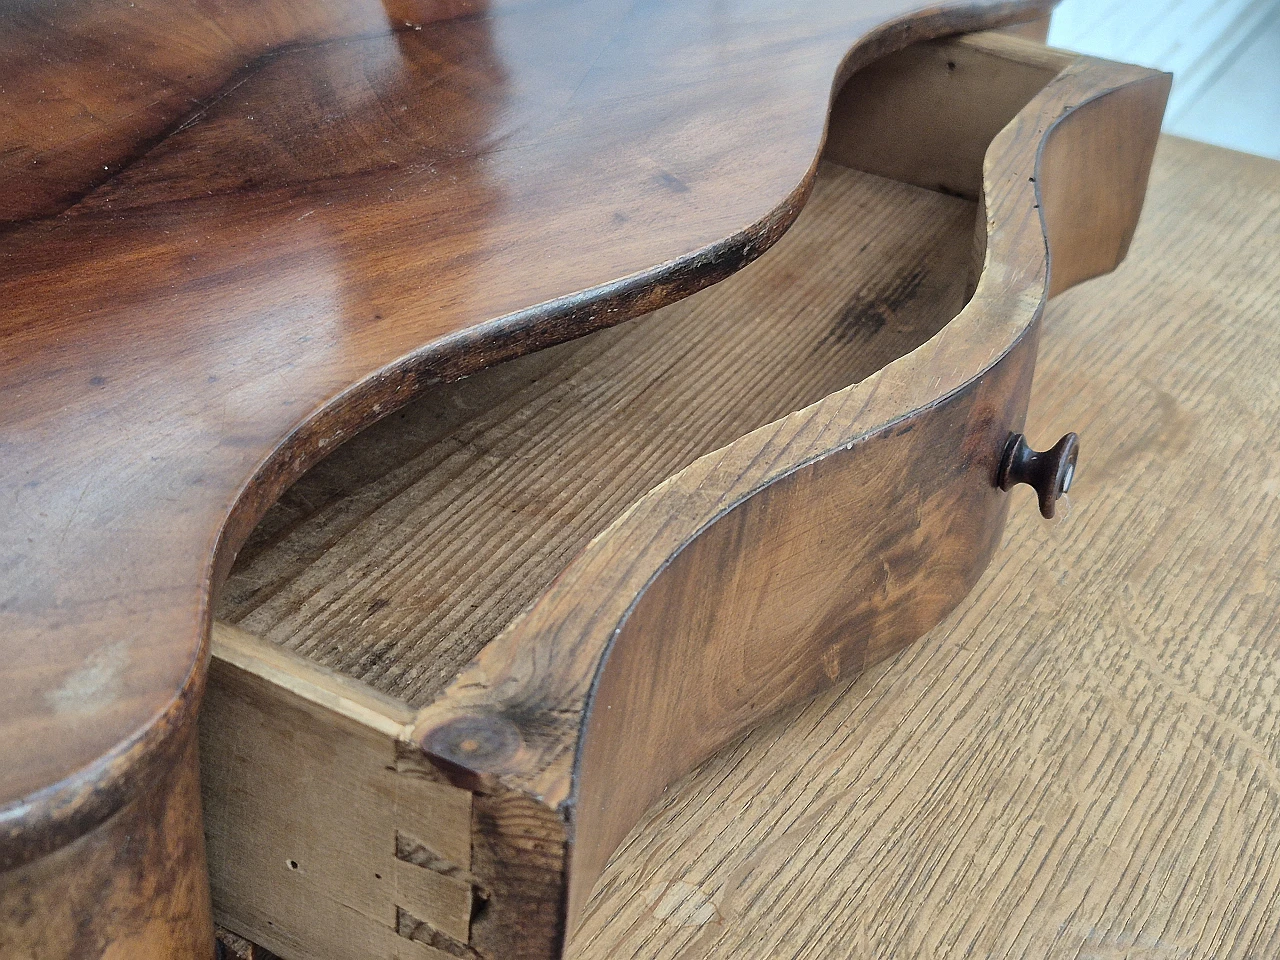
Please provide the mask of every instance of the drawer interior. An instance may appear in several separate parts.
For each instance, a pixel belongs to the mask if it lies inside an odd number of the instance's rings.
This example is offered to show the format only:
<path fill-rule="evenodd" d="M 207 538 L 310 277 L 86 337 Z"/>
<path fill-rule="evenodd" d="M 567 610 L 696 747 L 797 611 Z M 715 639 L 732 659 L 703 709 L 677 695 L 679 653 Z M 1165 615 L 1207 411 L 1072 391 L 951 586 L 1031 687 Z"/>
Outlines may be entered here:
<path fill-rule="evenodd" d="M 1062 65 L 1054 60 L 1021 62 L 951 43 L 914 47 L 854 76 L 833 109 L 831 137 L 810 200 L 789 232 L 756 262 L 722 283 L 654 313 L 439 387 L 357 436 L 303 476 L 264 517 L 239 556 L 219 598 L 215 616 L 416 707 L 431 702 L 471 658 L 544 590 L 582 548 L 639 498 L 704 454 L 863 378 L 923 343 L 958 313 L 972 290 L 984 232 L 976 221 L 983 146 Z M 995 69 L 1009 74 L 1002 103 L 982 99 L 981 117 L 962 123 L 953 114 L 975 101 L 964 84 L 990 84 Z M 941 83 L 951 99 L 909 88 L 921 83 Z M 905 101 L 912 111 L 866 109 Z"/>

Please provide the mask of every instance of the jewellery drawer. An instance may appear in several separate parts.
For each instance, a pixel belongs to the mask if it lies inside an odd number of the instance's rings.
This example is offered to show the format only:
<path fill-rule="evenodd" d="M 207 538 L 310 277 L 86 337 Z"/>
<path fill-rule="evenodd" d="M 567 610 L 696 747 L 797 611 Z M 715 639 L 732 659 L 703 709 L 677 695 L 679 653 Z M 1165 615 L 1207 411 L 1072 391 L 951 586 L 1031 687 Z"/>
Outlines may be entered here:
<path fill-rule="evenodd" d="M 759 718 L 900 650 L 960 603 L 996 549 L 1014 481 L 1032 482 L 1047 512 L 1070 480 L 1074 448 L 1037 460 L 1019 444 L 1046 297 L 1114 267 L 1123 256 L 1138 215 L 1168 85 L 1167 75 L 1060 53 L 996 33 L 907 47 L 856 72 L 833 97 L 826 147 L 795 223 L 767 252 L 724 281 L 647 315 L 433 387 L 345 444 L 303 476 L 264 517 L 240 554 L 218 600 L 209 686 L 201 717 L 203 796 L 215 910 L 224 925 L 286 957 L 557 957 L 607 857 L 663 789 Z"/>

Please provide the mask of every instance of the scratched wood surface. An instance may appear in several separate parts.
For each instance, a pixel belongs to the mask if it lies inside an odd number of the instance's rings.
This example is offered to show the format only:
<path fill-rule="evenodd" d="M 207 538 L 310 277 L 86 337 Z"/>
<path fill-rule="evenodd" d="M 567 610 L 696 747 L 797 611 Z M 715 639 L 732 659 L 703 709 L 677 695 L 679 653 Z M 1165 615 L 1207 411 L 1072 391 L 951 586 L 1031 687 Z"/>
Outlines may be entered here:
<path fill-rule="evenodd" d="M 1081 468 L 1068 519 L 1052 525 L 1038 518 L 1030 492 L 1018 491 L 1002 549 L 973 593 L 943 625 L 888 664 L 758 729 L 677 785 L 632 834 L 605 871 L 568 953 L 577 960 L 682 958 L 943 957 L 1184 960 L 1195 957 L 1256 958 L 1280 954 L 1280 367 L 1280 165 L 1167 137 L 1158 152 L 1145 213 L 1128 259 L 1115 274 L 1064 294 L 1047 311 L 1028 432 L 1040 442 L 1073 428 L 1083 436 Z"/>

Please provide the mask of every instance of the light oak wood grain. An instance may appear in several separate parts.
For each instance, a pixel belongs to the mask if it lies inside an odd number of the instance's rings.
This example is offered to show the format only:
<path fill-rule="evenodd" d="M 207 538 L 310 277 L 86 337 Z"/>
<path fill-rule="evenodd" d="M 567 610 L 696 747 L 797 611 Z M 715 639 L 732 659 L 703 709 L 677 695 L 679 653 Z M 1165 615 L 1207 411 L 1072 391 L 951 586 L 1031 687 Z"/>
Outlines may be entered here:
<path fill-rule="evenodd" d="M 400 769 L 398 756 L 414 713 L 341 676 L 223 624 L 214 629 L 215 658 L 202 723 L 202 773 L 210 869 L 217 912 L 243 934 L 291 953 L 312 954 L 321 943 L 326 957 L 430 958 L 433 952 L 397 934 L 397 912 L 403 910 L 430 923 L 449 942 L 466 943 L 473 904 L 471 865 L 471 794 L 434 779 Z"/>
<path fill-rule="evenodd" d="M 629 839 L 604 873 L 569 955 L 583 960 L 643 958 L 1046 958 L 1050 960 L 1259 958 L 1280 952 L 1280 675 L 1280 433 L 1280 165 L 1166 137 L 1160 144 L 1142 222 L 1126 261 L 1115 273 L 1064 294 L 1047 308 L 1028 430 L 1039 441 L 1076 428 L 1084 450 L 1070 517 L 1052 526 L 1037 518 L 1031 494 L 1020 490 L 999 554 L 974 592 L 942 626 L 887 665 L 758 729 L 673 790 Z"/>

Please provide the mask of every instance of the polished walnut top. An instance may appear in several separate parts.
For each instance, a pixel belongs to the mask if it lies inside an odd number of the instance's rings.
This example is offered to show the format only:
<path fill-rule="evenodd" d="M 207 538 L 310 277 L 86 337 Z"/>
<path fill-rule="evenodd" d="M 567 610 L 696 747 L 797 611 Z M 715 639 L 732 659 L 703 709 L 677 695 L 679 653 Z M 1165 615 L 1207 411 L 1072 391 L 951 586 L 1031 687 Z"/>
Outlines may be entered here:
<path fill-rule="evenodd" d="M 277 2 L 76 2 L 12 4 L 0 17 L 0 222 L 0 493 L 6 505 L 0 547 L 0 866 L 24 861 L 101 821 L 152 768 L 171 727 L 188 719 L 202 684 L 210 595 L 250 526 L 290 480 L 333 445 L 430 384 L 638 314 L 723 277 L 763 251 L 791 222 L 810 187 L 833 85 L 860 63 L 919 38 L 1038 15 L 1048 4 L 851 0 L 726 4 L 707 0 L 552 2 Z"/>

